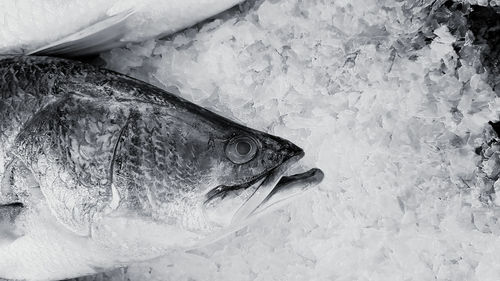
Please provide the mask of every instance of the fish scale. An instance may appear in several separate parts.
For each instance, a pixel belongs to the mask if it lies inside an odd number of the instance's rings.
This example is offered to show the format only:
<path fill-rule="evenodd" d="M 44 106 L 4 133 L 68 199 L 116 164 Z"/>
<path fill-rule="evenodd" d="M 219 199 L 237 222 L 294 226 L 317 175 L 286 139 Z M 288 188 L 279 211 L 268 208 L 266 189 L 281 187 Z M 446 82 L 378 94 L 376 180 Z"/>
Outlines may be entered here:
<path fill-rule="evenodd" d="M 180 154 L 179 148 L 186 149 L 186 138 L 180 138 L 175 142 L 171 143 L 167 142 L 163 142 L 161 146 L 154 144 L 169 139 L 161 136 L 168 136 L 173 129 L 173 122 L 169 123 L 171 127 L 165 127 L 158 124 L 152 130 L 147 129 L 155 123 L 154 118 L 148 118 L 142 119 L 140 114 L 136 112 L 136 118 L 128 124 L 128 129 L 125 134 L 130 138 L 130 142 L 123 143 L 123 149 L 129 152 L 127 160 L 120 160 L 129 166 L 135 175 L 131 177 L 140 179 L 138 181 L 128 183 L 129 191 L 125 193 L 136 199 L 127 201 L 134 202 L 136 206 L 143 205 L 142 210 L 149 210 L 152 208 L 150 200 L 147 195 L 138 193 L 142 189 L 136 185 L 155 179 L 155 183 L 145 187 L 150 191 L 154 191 L 154 196 L 158 201 L 169 202 L 168 200 L 173 198 L 176 193 L 182 192 L 182 196 L 189 196 L 190 191 L 194 190 L 199 181 L 199 176 L 196 170 L 191 169 L 190 162 L 185 163 L 186 158 L 176 156 Z M 174 201 L 169 212 L 173 216 L 176 209 Z M 152 140 L 144 146 L 141 145 L 145 139 Z M 154 185 L 163 187 L 157 190 Z M 159 162 L 162 158 L 165 162 Z M 161 141 L 154 141 L 159 138 Z M 127 166 L 122 168 L 126 170 Z M 147 120 L 150 122 L 143 122 Z"/>
<path fill-rule="evenodd" d="M 88 225 L 92 215 L 105 207 L 111 196 L 109 166 L 113 158 L 113 152 L 112 147 L 103 147 L 96 143 L 90 144 L 94 150 L 90 161 L 83 160 L 80 153 L 79 148 L 84 142 L 83 132 L 89 129 L 87 124 L 78 124 L 77 120 L 83 118 L 92 119 L 88 112 L 92 105 L 77 99 L 70 98 L 59 101 L 45 108 L 36 114 L 41 116 L 29 122 L 24 127 L 30 130 L 25 130 L 18 135 L 16 141 L 19 145 L 15 150 L 15 155 L 33 171 L 39 180 L 42 191 L 47 198 L 50 207 L 55 210 L 57 218 L 77 232 L 83 234 L 88 232 Z M 102 130 L 95 132 L 104 135 L 108 135 L 116 141 L 121 127 L 113 126 L 107 126 L 107 130 Z M 94 114 L 101 120 L 109 120 L 113 113 L 99 115 L 100 110 L 95 110 Z M 49 164 L 39 168 L 39 161 Z M 74 213 L 83 215 L 81 217 L 75 216 Z M 68 196 L 77 200 L 68 200 Z M 55 132 L 50 135 L 46 132 Z"/>

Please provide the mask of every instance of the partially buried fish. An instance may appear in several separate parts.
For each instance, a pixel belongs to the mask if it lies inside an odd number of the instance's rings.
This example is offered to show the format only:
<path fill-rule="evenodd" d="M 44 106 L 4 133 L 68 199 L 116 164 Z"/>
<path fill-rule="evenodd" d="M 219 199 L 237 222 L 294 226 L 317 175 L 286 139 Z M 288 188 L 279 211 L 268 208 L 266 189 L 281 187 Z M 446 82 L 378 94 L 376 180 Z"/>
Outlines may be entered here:
<path fill-rule="evenodd" d="M 139 1 L 131 0 L 0 0 L 0 54 L 55 54 L 67 56 L 76 56 L 93 54 L 132 42 L 140 42 L 150 38 L 166 35 L 195 24 L 219 13 L 243 1 L 244 0 L 143 0 Z"/>
<path fill-rule="evenodd" d="M 190 249 L 219 238 L 240 228 L 261 215 L 321 181 L 324 174 L 317 168 L 297 175 L 283 176 L 304 154 L 303 150 L 287 140 L 245 127 L 153 86 L 117 73 L 70 60 L 45 57 L 11 57 L 0 60 L 0 255 L 0 278 L 31 280 L 52 280 L 86 275 L 163 255 L 172 250 Z"/>

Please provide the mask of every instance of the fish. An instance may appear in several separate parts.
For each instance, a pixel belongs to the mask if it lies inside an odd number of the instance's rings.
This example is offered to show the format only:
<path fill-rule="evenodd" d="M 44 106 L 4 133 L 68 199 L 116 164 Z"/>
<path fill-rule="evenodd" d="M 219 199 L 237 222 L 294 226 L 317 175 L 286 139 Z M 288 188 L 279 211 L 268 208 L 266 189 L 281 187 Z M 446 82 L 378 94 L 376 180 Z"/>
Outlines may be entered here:
<path fill-rule="evenodd" d="M 146 0 L 142 1 L 120 0 L 18 0 L 14 1 L 2 0 L 0 4 L 0 21 L 2 25 L 0 32 L 0 54 L 34 54 L 45 55 L 49 54 L 67 57 L 86 56 L 92 55 L 133 42 L 141 42 L 148 39 L 162 37 L 191 26 L 216 15 L 240 3 L 244 0 Z"/>
<path fill-rule="evenodd" d="M 175 251 L 188 251 L 215 241 L 255 221 L 320 183 L 325 175 L 320 169 L 314 168 L 292 175 L 288 171 L 300 169 L 300 160 L 306 154 L 302 149 L 288 140 L 245 126 L 140 80 L 92 65 L 67 59 L 42 56 L 5 56 L 0 61 L 0 193 L 0 278 L 20 280 L 51 280 L 71 278 L 93 274 L 166 255 Z"/>

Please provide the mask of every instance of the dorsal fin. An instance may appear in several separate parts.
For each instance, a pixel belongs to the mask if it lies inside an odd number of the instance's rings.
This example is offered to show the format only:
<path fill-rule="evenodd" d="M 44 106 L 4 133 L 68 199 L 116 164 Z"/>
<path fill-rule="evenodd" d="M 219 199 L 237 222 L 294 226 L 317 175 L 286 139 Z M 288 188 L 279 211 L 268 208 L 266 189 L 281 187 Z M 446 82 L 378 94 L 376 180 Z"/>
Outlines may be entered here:
<path fill-rule="evenodd" d="M 126 31 L 126 19 L 135 12 L 132 10 L 127 10 L 108 17 L 71 35 L 65 37 L 50 44 L 27 53 L 29 55 L 48 55 L 66 57 L 73 57 L 91 55 L 116 47 L 126 44 L 122 39 Z"/>

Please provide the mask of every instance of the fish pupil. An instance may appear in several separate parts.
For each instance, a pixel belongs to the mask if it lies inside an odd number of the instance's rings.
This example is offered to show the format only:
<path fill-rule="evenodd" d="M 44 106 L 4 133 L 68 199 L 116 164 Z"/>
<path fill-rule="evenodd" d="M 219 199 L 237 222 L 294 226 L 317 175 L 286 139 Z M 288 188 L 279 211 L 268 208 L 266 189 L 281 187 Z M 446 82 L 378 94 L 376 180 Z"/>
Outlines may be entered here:
<path fill-rule="evenodd" d="M 251 144 L 249 142 L 243 141 L 241 141 L 236 144 L 236 148 L 237 152 L 241 155 L 247 155 L 251 150 Z"/>

